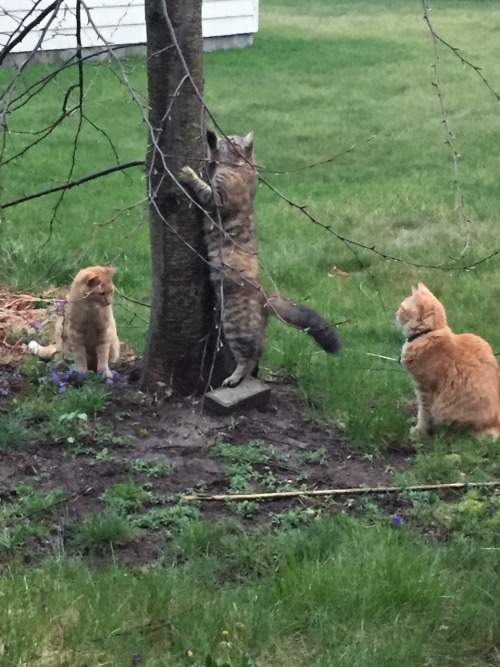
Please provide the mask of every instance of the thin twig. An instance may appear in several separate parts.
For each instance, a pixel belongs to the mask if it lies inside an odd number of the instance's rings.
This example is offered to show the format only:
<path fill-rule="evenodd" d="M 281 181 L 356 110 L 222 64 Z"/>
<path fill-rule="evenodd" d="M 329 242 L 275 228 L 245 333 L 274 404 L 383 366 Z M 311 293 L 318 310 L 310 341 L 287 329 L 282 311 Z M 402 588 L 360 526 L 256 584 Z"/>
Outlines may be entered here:
<path fill-rule="evenodd" d="M 140 166 L 144 166 L 144 160 L 136 160 L 117 165 L 91 174 L 82 178 L 73 180 L 61 185 L 18 198 L 0 205 L 0 209 L 4 209 L 54 193 L 63 190 L 72 188 L 91 181 L 120 171 L 124 171 L 130 168 Z"/>

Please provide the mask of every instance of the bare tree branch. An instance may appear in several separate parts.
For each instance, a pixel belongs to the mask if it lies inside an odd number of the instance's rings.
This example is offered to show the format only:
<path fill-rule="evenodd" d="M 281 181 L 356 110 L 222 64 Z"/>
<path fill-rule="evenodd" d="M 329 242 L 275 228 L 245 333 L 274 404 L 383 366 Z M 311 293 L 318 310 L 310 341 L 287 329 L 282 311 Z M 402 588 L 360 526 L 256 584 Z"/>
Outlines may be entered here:
<path fill-rule="evenodd" d="M 0 204 L 0 210 L 5 209 L 51 194 L 75 187 L 108 175 L 135 167 L 140 166 L 144 166 L 144 160 L 136 160 L 117 165 L 91 174 L 87 176 L 68 182 L 64 184 L 28 195 L 19 198 L 6 203 Z"/>
<path fill-rule="evenodd" d="M 16 37 L 5 46 L 0 52 L 0 67 L 7 56 L 16 46 L 22 42 L 24 38 L 52 12 L 58 9 L 61 3 L 61 0 L 56 0 L 39 12 L 41 13 L 23 28 Z M 35 4 L 29 11 L 31 14 L 40 2 L 40 0 L 38 0 Z"/>

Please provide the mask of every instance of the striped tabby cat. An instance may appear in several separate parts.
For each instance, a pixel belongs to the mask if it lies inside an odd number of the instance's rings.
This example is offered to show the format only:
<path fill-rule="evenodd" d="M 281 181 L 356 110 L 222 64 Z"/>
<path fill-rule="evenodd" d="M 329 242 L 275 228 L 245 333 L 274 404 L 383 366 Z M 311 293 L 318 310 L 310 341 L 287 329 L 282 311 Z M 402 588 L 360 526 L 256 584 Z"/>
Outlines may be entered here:
<path fill-rule="evenodd" d="M 179 177 L 196 201 L 209 213 L 204 220 L 204 232 L 212 281 L 220 307 L 224 336 L 237 362 L 237 366 L 233 373 L 223 381 L 223 385 L 234 386 L 254 371 L 258 364 L 263 351 L 268 316 L 273 315 L 290 325 L 306 331 L 327 353 L 336 353 L 342 345 L 336 330 L 313 310 L 301 305 L 296 305 L 280 294 L 267 294 L 259 284 L 259 265 L 255 232 L 255 215 L 253 201 L 257 189 L 258 177 L 253 151 L 253 132 L 245 136 L 232 136 L 219 138 L 209 129 L 207 136 L 209 151 L 208 175 L 210 184 L 205 183 L 190 167 L 183 167 Z"/>

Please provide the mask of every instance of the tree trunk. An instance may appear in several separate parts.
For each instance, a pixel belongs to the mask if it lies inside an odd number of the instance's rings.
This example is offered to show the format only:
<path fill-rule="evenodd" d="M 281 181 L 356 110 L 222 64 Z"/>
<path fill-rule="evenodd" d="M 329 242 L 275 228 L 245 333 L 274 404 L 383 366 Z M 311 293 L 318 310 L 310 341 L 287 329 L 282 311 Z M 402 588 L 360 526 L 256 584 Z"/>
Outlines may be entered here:
<path fill-rule="evenodd" d="M 203 44 L 201 26 L 201 0 L 145 0 L 147 35 L 147 61 L 150 123 L 146 164 L 148 188 L 152 268 L 152 300 L 148 339 L 143 361 L 143 386 L 150 391 L 173 390 L 185 395 L 204 392 L 208 385 L 217 386 L 230 371 L 227 367 L 227 357 L 216 352 L 217 331 L 215 324 L 214 297 L 204 256 L 204 245 L 202 233 L 202 212 L 192 204 L 173 179 L 186 163 L 197 170 L 202 163 L 196 162 L 205 156 L 203 89 Z"/>

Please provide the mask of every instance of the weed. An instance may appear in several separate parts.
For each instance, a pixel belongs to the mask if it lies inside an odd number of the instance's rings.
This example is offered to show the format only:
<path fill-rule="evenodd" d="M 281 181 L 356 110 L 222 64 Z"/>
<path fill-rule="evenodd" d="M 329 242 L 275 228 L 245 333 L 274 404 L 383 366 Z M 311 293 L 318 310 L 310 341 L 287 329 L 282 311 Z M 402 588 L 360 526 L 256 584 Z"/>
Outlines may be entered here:
<path fill-rule="evenodd" d="M 125 517 L 108 509 L 107 511 L 96 514 L 84 520 L 72 528 L 69 542 L 72 547 L 79 551 L 86 552 L 95 552 L 104 551 L 113 546 L 122 546 L 134 539 L 135 531 L 129 520 Z"/>
<path fill-rule="evenodd" d="M 24 417 L 17 411 L 14 409 L 4 414 L 0 413 L 0 451 L 5 451 L 17 448 L 23 444 L 28 439 L 29 431 L 26 427 L 26 422 Z"/>
<path fill-rule="evenodd" d="M 143 514 L 135 516 L 133 520 L 134 524 L 138 527 L 143 528 L 157 529 L 161 527 L 165 527 L 169 529 L 169 533 L 176 533 L 190 523 L 199 519 L 200 515 L 199 507 L 194 503 L 180 500 L 169 508 L 154 508 Z"/>
<path fill-rule="evenodd" d="M 151 477 L 162 477 L 170 475 L 173 470 L 174 466 L 167 462 L 152 458 L 139 458 L 129 461 L 128 466 L 130 472 L 135 473 L 144 473 Z"/>
<path fill-rule="evenodd" d="M 245 445 L 237 445 L 225 443 L 219 443 L 211 447 L 209 455 L 224 460 L 224 471 L 229 481 L 229 493 L 250 493 L 255 491 L 260 487 L 273 490 L 281 487 L 278 479 L 267 464 L 277 460 L 282 460 L 283 456 L 278 452 L 274 446 L 258 441 L 251 441 Z M 257 504 L 252 501 L 245 501 L 234 503 L 228 501 L 228 506 L 241 516 L 249 516 L 257 509 Z M 264 472 L 260 471 L 257 466 L 264 467 Z"/>
<path fill-rule="evenodd" d="M 59 488 L 51 490 L 45 494 L 41 494 L 35 491 L 31 485 L 24 483 L 19 483 L 11 486 L 11 492 L 15 495 L 15 500 L 10 503 L 3 503 L 0 509 L 0 519 L 3 523 L 12 520 L 17 520 L 26 518 L 46 512 L 52 508 L 59 505 L 65 501 L 67 495 L 65 490 Z"/>
<path fill-rule="evenodd" d="M 131 436 L 120 436 L 99 425 L 99 428 L 94 429 L 92 436 L 95 445 L 108 448 L 124 448 L 131 447 L 134 442 L 134 438 Z"/>
<path fill-rule="evenodd" d="M 302 455 L 303 463 L 311 465 L 320 465 L 327 466 L 329 461 L 329 456 L 326 447 L 322 446 L 315 450 L 304 451 Z"/>
<path fill-rule="evenodd" d="M 222 658 L 217 659 L 210 654 L 205 658 L 205 667 L 257 667 L 257 664 L 249 654 L 245 653 L 240 657 L 233 657 L 231 650 L 232 646 L 230 642 L 223 640 L 220 644 L 219 650 L 227 655 Z"/>
<path fill-rule="evenodd" d="M 140 486 L 134 480 L 130 479 L 127 481 L 115 484 L 101 495 L 101 498 L 105 503 L 108 509 L 120 513 L 140 508 L 145 502 L 149 500 L 150 495 Z"/>
<path fill-rule="evenodd" d="M 311 507 L 305 507 L 296 506 L 280 513 L 273 513 L 270 515 L 271 519 L 271 524 L 281 529 L 288 530 L 302 526 L 309 523 L 316 518 L 317 514 L 316 510 Z"/>

